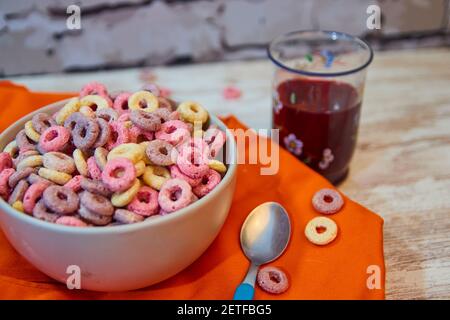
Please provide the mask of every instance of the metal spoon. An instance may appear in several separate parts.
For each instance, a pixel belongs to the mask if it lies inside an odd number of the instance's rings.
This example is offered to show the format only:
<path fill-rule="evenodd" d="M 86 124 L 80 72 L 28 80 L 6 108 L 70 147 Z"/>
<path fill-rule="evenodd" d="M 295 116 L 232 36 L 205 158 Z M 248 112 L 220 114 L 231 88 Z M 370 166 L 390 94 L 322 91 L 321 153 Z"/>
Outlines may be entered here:
<path fill-rule="evenodd" d="M 279 257 L 285 250 L 290 239 L 291 229 L 289 217 L 285 209 L 279 204 L 275 202 L 267 202 L 258 206 L 249 214 L 241 228 L 240 239 L 242 249 L 251 263 L 246 276 L 243 281 L 236 289 L 233 300 L 252 300 L 254 295 L 254 287 L 257 274 L 260 265 L 271 262 Z"/>

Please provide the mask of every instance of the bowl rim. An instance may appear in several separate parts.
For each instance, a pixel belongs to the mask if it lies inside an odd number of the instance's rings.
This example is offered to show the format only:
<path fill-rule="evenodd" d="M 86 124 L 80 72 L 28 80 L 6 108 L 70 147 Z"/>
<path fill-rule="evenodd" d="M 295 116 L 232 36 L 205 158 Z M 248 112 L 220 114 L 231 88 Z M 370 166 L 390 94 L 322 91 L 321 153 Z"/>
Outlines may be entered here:
<path fill-rule="evenodd" d="M 156 218 L 158 219 L 150 218 L 138 223 L 109 226 L 83 228 L 56 224 L 41 220 L 13 208 L 4 200 L 0 197 L 0 209 L 14 218 L 38 228 L 47 229 L 48 231 L 75 234 L 118 234 L 136 231 L 150 227 L 165 224 L 181 218 L 196 210 L 200 209 L 202 205 L 221 192 L 231 182 L 237 171 L 237 149 L 236 142 L 233 135 L 225 124 L 217 117 L 209 113 L 210 120 L 220 128 L 226 132 L 226 143 L 229 144 L 227 157 L 229 160 L 227 172 L 220 182 L 210 193 L 191 204 L 186 207 L 169 214 Z M 49 113 L 51 109 L 55 108 L 68 102 L 71 98 L 57 101 L 39 108 L 32 112 L 22 117 L 6 128 L 0 135 L 0 142 L 12 132 L 17 131 L 13 135 L 19 131 L 18 126 L 32 118 L 32 116 L 40 112 L 44 112 Z M 9 143 L 8 141 L 5 146 Z"/>

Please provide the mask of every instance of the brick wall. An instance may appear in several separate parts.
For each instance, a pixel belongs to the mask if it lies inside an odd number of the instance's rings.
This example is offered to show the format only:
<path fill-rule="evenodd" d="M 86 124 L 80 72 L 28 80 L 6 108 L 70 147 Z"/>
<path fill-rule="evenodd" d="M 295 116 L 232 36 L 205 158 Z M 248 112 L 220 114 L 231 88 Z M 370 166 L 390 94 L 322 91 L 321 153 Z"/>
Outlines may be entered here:
<path fill-rule="evenodd" d="M 165 64 L 181 62 L 197 62 L 264 57 L 266 44 L 276 35 L 296 29 L 332 29 L 366 37 L 376 49 L 409 48 L 432 46 L 450 45 L 450 15 L 449 0 L 243 0 L 89 0 L 47 0 L 33 1 L 1 0 L 0 5 L 0 76 L 40 73 Z M 367 6 L 378 3 L 382 11 L 382 29 L 373 31 L 366 28 Z M 68 30 L 66 26 L 67 8 L 72 3 L 81 7 L 81 30 Z"/>

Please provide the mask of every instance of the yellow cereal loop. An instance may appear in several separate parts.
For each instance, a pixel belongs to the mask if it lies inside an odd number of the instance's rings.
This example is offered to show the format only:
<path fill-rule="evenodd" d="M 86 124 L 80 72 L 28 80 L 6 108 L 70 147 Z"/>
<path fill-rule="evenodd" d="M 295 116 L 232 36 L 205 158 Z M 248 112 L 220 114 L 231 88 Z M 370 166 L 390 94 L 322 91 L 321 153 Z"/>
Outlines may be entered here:
<path fill-rule="evenodd" d="M 12 205 L 13 208 L 19 211 L 24 212 L 23 203 L 22 201 L 18 200 L 19 201 L 15 201 Z"/>
<path fill-rule="evenodd" d="M 177 110 L 179 113 L 182 120 L 189 122 L 193 124 L 197 121 L 201 121 L 199 122 L 204 123 L 208 120 L 208 112 L 199 104 L 195 102 L 189 101 L 187 101 L 182 103 L 178 106 Z"/>
<path fill-rule="evenodd" d="M 142 147 L 138 144 L 134 143 L 126 143 L 117 146 L 110 151 L 107 156 L 107 160 L 109 161 L 116 158 L 123 157 L 121 158 L 126 158 L 130 160 L 135 164 L 141 160 L 142 160 L 144 156 L 144 152 Z"/>
<path fill-rule="evenodd" d="M 208 164 L 209 168 L 210 168 L 220 173 L 225 173 L 227 170 L 227 168 L 223 162 L 213 159 L 214 160 L 209 160 Z"/>
<path fill-rule="evenodd" d="M 88 176 L 88 168 L 87 163 L 83 154 L 81 150 L 77 149 L 75 149 L 73 153 L 73 157 L 77 171 L 82 175 L 84 176 Z"/>
<path fill-rule="evenodd" d="M 57 184 L 62 185 L 63 185 L 69 181 L 72 177 L 71 175 L 66 173 L 60 172 L 46 168 L 43 167 L 39 169 L 38 174 L 40 176 Z"/>
<path fill-rule="evenodd" d="M 96 105 L 97 107 L 97 109 L 109 108 L 109 105 L 106 99 L 99 95 L 87 95 L 80 100 L 80 106 L 86 106 L 91 107 L 89 106 Z"/>
<path fill-rule="evenodd" d="M 18 153 L 19 152 L 19 148 L 16 141 L 14 140 L 7 144 L 3 150 L 3 152 L 5 152 L 9 153 L 12 158 L 16 158 L 15 157 Z"/>
<path fill-rule="evenodd" d="M 22 170 L 27 167 L 38 167 L 43 165 L 43 157 L 40 155 L 33 155 L 27 157 L 18 163 L 16 170 L 18 170 L 16 171 Z"/>
<path fill-rule="evenodd" d="M 146 165 L 152 164 L 152 163 L 148 157 L 146 153 L 146 151 L 147 147 L 150 142 L 151 141 L 144 141 L 139 144 L 143 150 L 144 156 L 142 160 L 144 161 Z"/>
<path fill-rule="evenodd" d="M 128 102 L 129 109 L 140 109 L 147 112 L 151 112 L 155 110 L 159 107 L 159 102 L 156 96 L 151 93 L 147 91 L 138 91 L 133 94 L 129 97 Z"/>
<path fill-rule="evenodd" d="M 146 166 L 144 161 L 142 160 L 138 161 L 135 165 L 136 173 L 137 178 L 138 177 L 144 174 L 144 173 Z"/>
<path fill-rule="evenodd" d="M 165 181 L 171 178 L 171 176 L 169 170 L 164 167 L 158 166 L 147 166 L 145 169 L 144 173 L 143 178 L 144 183 L 153 188 L 153 189 L 160 190 L 162 186 Z"/>
<path fill-rule="evenodd" d="M 119 207 L 123 207 L 129 204 L 136 195 L 138 193 L 140 186 L 140 181 L 136 178 L 135 181 L 131 187 L 127 190 L 123 192 L 119 193 L 114 193 L 111 198 L 111 202 L 114 206 Z"/>
<path fill-rule="evenodd" d="M 95 118 L 96 116 L 95 112 L 88 106 L 81 106 L 79 110 L 79 112 L 86 116 L 87 117 L 91 118 Z"/>
<path fill-rule="evenodd" d="M 107 162 L 107 158 L 106 157 L 108 153 L 107 149 L 106 149 L 102 147 L 99 147 L 95 149 L 94 153 L 94 157 L 97 164 L 100 168 L 102 170 L 103 170 Z"/>
<path fill-rule="evenodd" d="M 79 111 L 80 106 L 80 102 L 78 98 L 72 98 L 64 105 L 62 109 L 59 110 L 56 116 L 56 120 L 57 124 L 61 125 L 64 124 L 65 120 L 72 114 Z"/>
<path fill-rule="evenodd" d="M 33 127 L 31 119 L 30 121 L 25 122 L 25 133 L 28 138 L 35 142 L 39 142 L 40 136 L 40 135 Z"/>

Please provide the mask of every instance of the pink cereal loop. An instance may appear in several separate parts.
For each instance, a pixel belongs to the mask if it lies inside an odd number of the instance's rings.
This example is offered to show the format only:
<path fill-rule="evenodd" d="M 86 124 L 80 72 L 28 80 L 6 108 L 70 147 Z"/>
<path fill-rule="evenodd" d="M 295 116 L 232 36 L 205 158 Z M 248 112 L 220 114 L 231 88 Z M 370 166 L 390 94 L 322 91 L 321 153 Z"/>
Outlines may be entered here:
<path fill-rule="evenodd" d="M 228 86 L 224 88 L 222 93 L 224 98 L 227 100 L 235 100 L 240 98 L 242 94 L 241 90 L 239 88 L 232 86 Z"/>
<path fill-rule="evenodd" d="M 158 198 L 158 202 L 162 210 L 168 213 L 173 212 L 185 207 L 191 203 L 192 199 L 192 190 L 190 185 L 184 180 L 175 178 L 167 180 L 163 185 L 159 193 Z"/>
<path fill-rule="evenodd" d="M 23 202 L 23 206 L 26 213 L 31 214 L 32 214 L 34 207 L 36 203 L 41 197 L 46 188 L 49 186 L 48 183 L 42 182 L 39 182 L 32 184 L 27 190 L 24 196 Z"/>
<path fill-rule="evenodd" d="M 9 196 L 11 190 L 9 186 L 9 178 L 15 173 L 15 169 L 11 168 L 7 168 L 0 172 L 0 197 L 2 197 L 6 200 Z"/>
<path fill-rule="evenodd" d="M 326 214 L 333 214 L 337 212 L 341 209 L 344 204 L 344 201 L 341 195 L 337 191 L 330 189 L 324 188 L 315 193 L 312 199 L 312 204 L 315 210 L 321 213 Z"/>
<path fill-rule="evenodd" d="M 88 227 L 88 226 L 85 222 L 78 218 L 73 216 L 61 216 L 54 222 L 57 224 L 68 226 L 77 227 Z"/>
<path fill-rule="evenodd" d="M 190 152 L 184 150 L 179 153 L 177 157 L 177 164 L 181 172 L 186 175 L 190 177 L 195 179 L 203 177 L 209 170 L 209 166 L 206 163 L 203 154 L 198 152 L 194 147 Z"/>
<path fill-rule="evenodd" d="M 181 172 L 177 165 L 173 165 L 171 166 L 170 167 L 170 173 L 172 178 L 177 178 L 185 180 L 187 182 L 188 182 L 191 187 L 195 187 L 199 185 L 200 184 L 202 179 L 200 178 L 195 179 L 190 177 L 186 175 Z"/>
<path fill-rule="evenodd" d="M 95 180 L 101 180 L 102 176 L 102 174 L 101 170 L 98 166 L 97 164 L 94 156 L 90 156 L 92 157 L 88 158 L 87 163 L 88 171 L 91 178 Z"/>
<path fill-rule="evenodd" d="M 105 146 L 105 148 L 109 151 L 118 145 L 130 142 L 130 130 L 126 127 L 124 123 L 120 121 L 115 121 L 110 123 L 110 137 L 108 141 Z"/>
<path fill-rule="evenodd" d="M 0 173 L 5 169 L 11 168 L 13 167 L 13 163 L 12 158 L 9 153 L 5 152 L 1 152 L 0 155 Z"/>
<path fill-rule="evenodd" d="M 276 294 L 280 294 L 286 291 L 289 287 L 289 283 L 288 279 L 286 275 L 283 271 L 278 268 L 270 266 L 266 266 L 268 267 L 261 268 L 258 273 L 257 278 L 257 282 L 260 287 L 265 291 L 269 293 Z"/>
<path fill-rule="evenodd" d="M 226 137 L 225 133 L 221 130 L 217 128 L 210 128 L 205 132 L 203 140 L 206 142 L 210 149 L 209 153 L 209 157 L 213 159 L 216 157 L 225 143 L 226 139 Z"/>
<path fill-rule="evenodd" d="M 124 112 L 128 112 L 129 108 L 128 107 L 128 99 L 131 95 L 131 93 L 129 92 L 122 92 L 124 93 L 120 93 L 114 100 L 113 107 L 121 116 Z"/>
<path fill-rule="evenodd" d="M 42 133 L 39 140 L 39 145 L 42 150 L 46 152 L 59 151 L 65 148 L 69 141 L 71 137 L 70 131 L 62 126 L 51 126 Z"/>
<path fill-rule="evenodd" d="M 190 137 L 189 127 L 186 123 L 180 120 L 169 120 L 171 121 L 164 122 L 161 126 L 160 130 L 155 133 L 155 138 L 166 141 L 174 145 L 186 140 Z"/>
<path fill-rule="evenodd" d="M 102 173 L 101 177 L 104 184 L 112 191 L 117 192 L 121 192 L 126 190 L 130 188 L 133 184 L 136 178 L 136 170 L 134 165 L 132 161 L 126 158 L 116 158 L 107 162 Z M 121 172 L 120 177 L 117 173 Z"/>
<path fill-rule="evenodd" d="M 201 182 L 195 187 L 193 189 L 194 194 L 199 197 L 203 197 L 204 196 L 210 192 L 219 184 L 221 180 L 221 176 L 217 171 L 210 169 L 209 169 L 208 173 L 203 176 L 200 180 Z"/>
<path fill-rule="evenodd" d="M 96 94 L 101 95 L 108 96 L 108 92 L 106 86 L 98 82 L 93 81 L 93 82 L 88 83 L 82 87 L 81 91 L 80 89 L 79 97 L 82 98 L 88 95 Z"/>
<path fill-rule="evenodd" d="M 151 141 L 154 139 L 154 135 L 153 132 L 147 131 L 140 128 L 136 126 L 134 126 L 129 130 L 130 136 L 130 142 L 135 143 L 139 143 L 145 141 Z"/>
<path fill-rule="evenodd" d="M 67 188 L 68 188 L 75 192 L 77 192 L 81 190 L 81 181 L 83 180 L 83 176 L 81 175 L 76 175 L 63 186 Z"/>
<path fill-rule="evenodd" d="M 159 213 L 158 195 L 157 191 L 151 188 L 146 186 L 142 186 L 139 190 L 137 194 L 133 199 L 129 205 L 128 203 L 127 209 L 135 213 L 147 217 Z"/>

